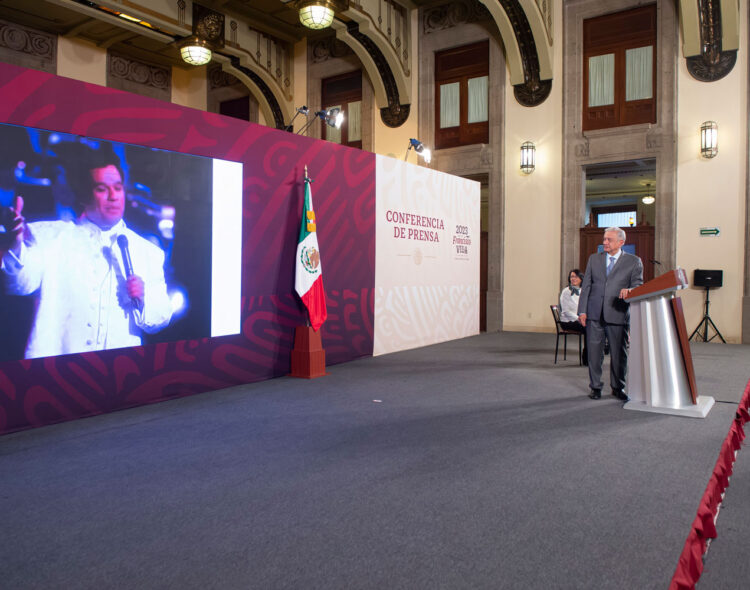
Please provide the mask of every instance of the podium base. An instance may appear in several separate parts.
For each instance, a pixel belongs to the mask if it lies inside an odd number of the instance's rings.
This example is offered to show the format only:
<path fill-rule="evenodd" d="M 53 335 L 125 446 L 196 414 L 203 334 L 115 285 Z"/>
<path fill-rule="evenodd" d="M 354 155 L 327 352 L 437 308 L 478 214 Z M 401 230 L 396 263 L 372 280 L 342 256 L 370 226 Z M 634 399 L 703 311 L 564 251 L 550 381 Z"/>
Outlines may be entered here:
<path fill-rule="evenodd" d="M 650 412 L 664 414 L 676 415 L 695 418 L 705 418 L 715 401 L 713 397 L 707 396 L 698 396 L 696 404 L 682 407 L 662 407 L 652 406 L 640 401 L 631 400 L 624 405 L 625 409 Z"/>
<path fill-rule="evenodd" d="M 295 329 L 295 343 L 294 348 L 291 353 L 291 369 L 290 376 L 294 377 L 310 379 L 320 377 L 325 375 L 325 351 L 322 347 L 322 343 L 320 331 L 316 332 L 309 326 L 297 326 Z"/>

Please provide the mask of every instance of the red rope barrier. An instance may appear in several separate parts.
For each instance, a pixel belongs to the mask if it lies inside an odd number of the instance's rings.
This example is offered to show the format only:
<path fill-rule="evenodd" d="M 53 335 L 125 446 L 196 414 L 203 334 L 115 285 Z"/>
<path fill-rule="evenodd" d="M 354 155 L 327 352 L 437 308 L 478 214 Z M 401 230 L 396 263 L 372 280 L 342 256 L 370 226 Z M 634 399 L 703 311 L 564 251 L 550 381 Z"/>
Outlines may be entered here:
<path fill-rule="evenodd" d="M 750 381 L 748 381 L 733 422 L 723 443 L 714 469 L 698 508 L 696 516 L 680 557 L 670 585 L 670 590 L 693 590 L 703 571 L 703 558 L 707 550 L 709 540 L 718 537 L 715 523 L 724 493 L 729 484 L 737 454 L 745 438 L 744 425 L 750 421 Z"/>

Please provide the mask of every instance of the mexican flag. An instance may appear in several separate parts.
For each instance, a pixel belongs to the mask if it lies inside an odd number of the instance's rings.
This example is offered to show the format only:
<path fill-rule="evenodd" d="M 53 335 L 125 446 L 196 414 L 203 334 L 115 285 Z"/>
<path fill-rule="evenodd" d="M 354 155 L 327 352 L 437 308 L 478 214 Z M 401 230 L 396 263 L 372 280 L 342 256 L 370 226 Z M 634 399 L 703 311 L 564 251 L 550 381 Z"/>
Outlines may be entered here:
<path fill-rule="evenodd" d="M 316 332 L 327 318 L 327 311 L 322 276 L 322 268 L 316 230 L 316 220 L 312 202 L 310 186 L 310 180 L 305 173 L 305 195 L 303 213 L 296 254 L 295 288 L 308 310 L 311 325 Z"/>

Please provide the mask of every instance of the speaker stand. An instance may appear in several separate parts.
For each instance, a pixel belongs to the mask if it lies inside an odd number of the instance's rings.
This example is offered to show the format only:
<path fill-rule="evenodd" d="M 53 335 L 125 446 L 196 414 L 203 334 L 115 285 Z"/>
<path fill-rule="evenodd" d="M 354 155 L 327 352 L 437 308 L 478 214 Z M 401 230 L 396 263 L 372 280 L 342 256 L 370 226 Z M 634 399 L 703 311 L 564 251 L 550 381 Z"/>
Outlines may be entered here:
<path fill-rule="evenodd" d="M 710 342 L 717 336 L 718 336 L 724 344 L 726 341 L 712 320 L 709 314 L 709 306 L 710 302 L 709 297 L 710 286 L 705 288 L 705 310 L 703 318 L 689 338 L 692 342 L 694 336 L 698 335 L 697 341 Z M 713 328 L 715 334 L 708 338 L 709 327 Z"/>

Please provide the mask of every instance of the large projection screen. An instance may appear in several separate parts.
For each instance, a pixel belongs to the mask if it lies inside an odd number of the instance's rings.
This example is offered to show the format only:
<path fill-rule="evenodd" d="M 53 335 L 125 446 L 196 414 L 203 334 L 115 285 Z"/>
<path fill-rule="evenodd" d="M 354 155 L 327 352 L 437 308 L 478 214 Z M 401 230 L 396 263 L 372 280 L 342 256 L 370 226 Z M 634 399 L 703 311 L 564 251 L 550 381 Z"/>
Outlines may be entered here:
<path fill-rule="evenodd" d="M 0 361 L 54 356 L 149 344 L 239 334 L 241 318 L 242 167 L 240 163 L 16 125 L 0 124 L 0 206 L 5 214 L 0 223 L 0 307 L 0 318 L 5 328 L 0 347 Z M 8 208 L 18 206 L 20 196 L 26 225 L 24 260 L 7 255 Z M 144 294 L 137 310 L 133 299 L 126 295 L 126 280 L 132 274 L 144 280 Z M 104 175 L 94 178 L 96 169 Z"/>
<path fill-rule="evenodd" d="M 479 331 L 480 185 L 476 182 L 382 156 L 376 156 L 376 258 L 374 356 L 474 335 Z"/>

